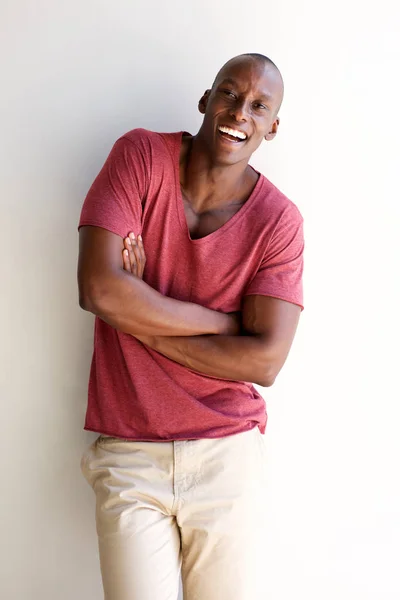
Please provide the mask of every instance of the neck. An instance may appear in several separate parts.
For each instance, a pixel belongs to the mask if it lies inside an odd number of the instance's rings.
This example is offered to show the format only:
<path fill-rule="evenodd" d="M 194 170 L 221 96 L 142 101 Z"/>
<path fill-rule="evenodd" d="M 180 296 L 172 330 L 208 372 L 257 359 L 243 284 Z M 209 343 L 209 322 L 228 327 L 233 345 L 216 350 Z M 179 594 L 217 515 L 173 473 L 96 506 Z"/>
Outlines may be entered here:
<path fill-rule="evenodd" d="M 207 147 L 199 135 L 183 140 L 182 144 L 180 162 L 180 179 L 183 190 L 193 206 L 198 210 L 211 210 L 235 202 L 242 202 L 248 197 L 244 198 L 250 185 L 254 186 L 257 177 L 255 172 L 248 166 L 247 162 L 242 162 L 232 165 L 220 165 L 215 163 Z"/>

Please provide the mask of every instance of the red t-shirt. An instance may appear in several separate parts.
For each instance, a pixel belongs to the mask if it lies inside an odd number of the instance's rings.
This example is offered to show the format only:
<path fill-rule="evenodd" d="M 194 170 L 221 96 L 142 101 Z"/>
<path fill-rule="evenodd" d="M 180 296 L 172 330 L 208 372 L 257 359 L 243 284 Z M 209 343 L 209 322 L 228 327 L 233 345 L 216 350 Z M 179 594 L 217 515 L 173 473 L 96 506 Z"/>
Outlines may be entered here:
<path fill-rule="evenodd" d="M 253 294 L 273 296 L 302 306 L 303 231 L 301 214 L 295 205 L 261 174 L 252 193 L 240 210 L 219 229 L 201 239 L 191 239 L 186 221 L 179 180 L 179 162 L 182 132 L 165 134 L 136 129 L 121 137 L 115 144 L 102 169 L 89 190 L 83 206 L 79 226 L 89 225 L 102 227 L 124 238 L 130 231 L 143 236 L 147 261 L 143 280 L 164 295 L 228 313 L 240 310 L 243 296 Z M 118 331 L 96 317 L 93 361 L 91 369 L 85 429 L 117 437 L 134 440 L 161 441 L 223 437 L 258 427 L 264 434 L 267 420 L 265 402 L 251 383 L 215 378 L 192 371 L 145 346 L 130 335 Z"/>

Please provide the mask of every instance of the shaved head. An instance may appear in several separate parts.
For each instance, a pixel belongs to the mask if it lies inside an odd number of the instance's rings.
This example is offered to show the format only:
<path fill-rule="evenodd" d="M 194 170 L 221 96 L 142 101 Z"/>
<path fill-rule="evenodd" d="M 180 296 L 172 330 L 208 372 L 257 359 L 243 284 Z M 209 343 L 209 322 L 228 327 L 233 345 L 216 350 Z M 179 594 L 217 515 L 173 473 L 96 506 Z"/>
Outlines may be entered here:
<path fill-rule="evenodd" d="M 252 154 L 264 140 L 271 141 L 276 136 L 280 122 L 278 114 L 283 97 L 283 81 L 279 70 L 271 59 L 263 55 L 250 53 L 240 55 L 231 59 L 219 70 L 211 88 L 205 91 L 198 104 L 198 109 L 204 116 L 202 125 L 196 137 L 207 149 L 215 164 L 230 165 L 248 162 Z"/>
<path fill-rule="evenodd" d="M 284 83 L 280 71 L 274 62 L 268 57 L 262 54 L 256 53 L 245 53 L 232 58 L 226 62 L 218 72 L 215 78 L 211 89 L 214 89 L 215 85 L 224 77 L 226 72 L 231 67 L 239 63 L 244 63 L 255 64 L 259 63 L 260 67 L 264 67 L 271 71 L 278 80 L 277 82 L 280 89 L 280 97 L 276 113 L 277 115 L 283 100 L 284 88 Z"/>

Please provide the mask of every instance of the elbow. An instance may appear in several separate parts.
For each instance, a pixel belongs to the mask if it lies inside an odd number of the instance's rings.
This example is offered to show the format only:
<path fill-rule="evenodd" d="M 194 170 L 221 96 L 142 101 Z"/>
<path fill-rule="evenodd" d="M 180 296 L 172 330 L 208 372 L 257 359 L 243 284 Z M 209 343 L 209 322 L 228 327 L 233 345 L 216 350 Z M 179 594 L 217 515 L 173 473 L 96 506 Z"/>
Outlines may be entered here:
<path fill-rule="evenodd" d="M 90 304 L 91 306 L 90 296 L 87 289 L 79 282 L 79 287 L 78 285 L 79 293 L 79 305 L 83 310 L 91 312 L 90 311 Z"/>
<path fill-rule="evenodd" d="M 92 313 L 97 314 L 97 311 L 95 302 L 92 295 L 87 293 L 83 293 L 79 290 L 79 304 L 80 308 L 84 310 Z"/>
<path fill-rule="evenodd" d="M 79 303 L 80 307 L 84 310 L 92 313 L 98 315 L 102 314 L 104 308 L 104 304 L 105 294 L 97 282 L 89 282 L 79 283 Z"/>
<path fill-rule="evenodd" d="M 89 295 L 79 291 L 79 306 L 84 310 L 89 312 L 93 312 L 93 304 L 91 300 Z"/>
<path fill-rule="evenodd" d="M 258 371 L 255 383 L 263 387 L 271 387 L 274 383 L 279 372 L 279 368 L 275 361 L 271 359 L 271 356 L 269 352 L 263 352 L 261 359 L 258 366 Z"/>

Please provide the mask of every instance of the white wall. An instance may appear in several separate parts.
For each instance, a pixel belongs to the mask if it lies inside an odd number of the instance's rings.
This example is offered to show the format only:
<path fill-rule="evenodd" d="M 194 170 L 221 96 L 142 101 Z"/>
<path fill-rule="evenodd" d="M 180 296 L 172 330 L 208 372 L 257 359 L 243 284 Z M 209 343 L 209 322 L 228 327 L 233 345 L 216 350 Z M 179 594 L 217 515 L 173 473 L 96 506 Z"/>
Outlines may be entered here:
<path fill-rule="evenodd" d="M 398 344 L 399 334 L 399 207 L 398 174 L 399 150 L 398 46 L 399 12 L 394 0 L 323 3 L 316 0 L 278 2 L 225 0 L 159 2 L 74 0 L 67 2 L 17 0 L 0 3 L 2 75 L 1 113 L 1 363 L 0 384 L 2 415 L 1 454 L 1 509 L 3 550 L 0 562 L 0 596 L 6 600 L 97 600 L 102 598 L 94 526 L 94 494 L 79 474 L 80 452 L 95 436 L 82 432 L 92 340 L 92 318 L 78 309 L 76 288 L 77 222 L 83 197 L 117 136 L 137 125 L 167 131 L 186 128 L 194 133 L 200 122 L 195 103 L 225 60 L 245 50 L 269 54 L 280 66 L 287 84 L 279 137 L 256 155 L 253 162 L 298 204 L 306 220 L 307 254 L 305 311 L 291 355 L 277 383 L 265 393 L 268 405 L 269 532 L 265 544 L 265 600 L 393 600 L 399 598 L 399 426 Z"/>

